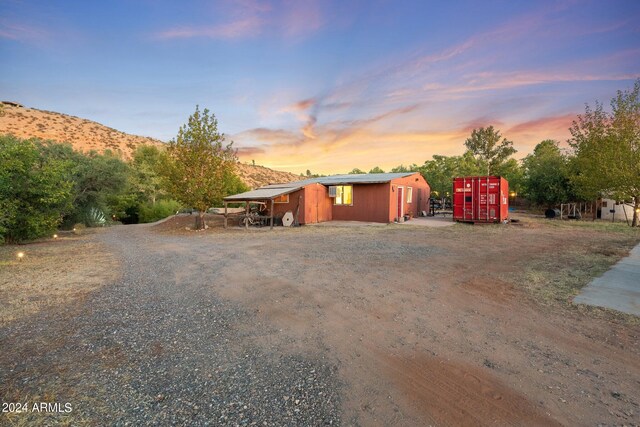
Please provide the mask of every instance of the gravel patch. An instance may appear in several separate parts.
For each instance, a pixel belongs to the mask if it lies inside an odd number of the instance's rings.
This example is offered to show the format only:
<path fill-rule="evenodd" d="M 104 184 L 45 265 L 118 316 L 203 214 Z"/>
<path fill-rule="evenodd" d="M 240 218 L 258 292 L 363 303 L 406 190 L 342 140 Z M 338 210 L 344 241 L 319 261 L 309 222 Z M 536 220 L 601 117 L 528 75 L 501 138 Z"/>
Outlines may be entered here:
<path fill-rule="evenodd" d="M 162 237 L 149 233 L 147 227 L 117 227 L 95 237 L 119 253 L 123 263 L 122 279 L 92 295 L 82 304 L 45 312 L 26 321 L 13 323 L 0 330 L 0 344 L 4 353 L 0 358 L 0 394 L 4 403 L 21 401 L 70 403 L 74 409 L 71 413 L 43 415 L 39 413 L 3 414 L 10 422 L 48 425 L 59 422 L 93 425 L 340 425 L 340 384 L 336 366 L 321 354 L 291 354 L 275 344 L 271 346 L 256 344 L 258 337 L 279 333 L 242 308 L 216 296 L 212 288 L 223 259 L 208 261 L 193 255 L 212 244 L 183 237 Z"/>

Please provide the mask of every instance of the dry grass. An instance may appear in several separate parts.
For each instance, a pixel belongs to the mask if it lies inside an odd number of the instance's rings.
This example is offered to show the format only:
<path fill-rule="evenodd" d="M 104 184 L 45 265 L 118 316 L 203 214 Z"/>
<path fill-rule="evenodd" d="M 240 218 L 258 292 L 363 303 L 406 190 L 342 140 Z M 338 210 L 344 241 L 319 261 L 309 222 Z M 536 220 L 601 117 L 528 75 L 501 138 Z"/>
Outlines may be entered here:
<path fill-rule="evenodd" d="M 113 280 L 118 273 L 117 263 L 112 255 L 107 253 L 90 238 L 79 236 L 74 236 L 24 245 L 9 245 L 0 247 L 0 321 L 1 325 L 32 315 L 48 307 L 65 304 L 78 299 L 107 282 Z M 20 262 L 15 254 L 23 251 L 24 257 Z"/>
<path fill-rule="evenodd" d="M 525 218 L 523 226 L 538 229 L 542 232 L 557 234 L 566 236 L 566 244 L 554 245 L 530 258 L 524 263 L 522 271 L 514 275 L 514 282 L 521 283 L 524 288 L 538 303 L 549 307 L 565 308 L 595 317 L 603 317 L 633 324 L 640 324 L 640 318 L 607 309 L 582 305 L 575 305 L 571 303 L 574 297 L 593 279 L 602 275 L 621 259 L 628 255 L 630 249 L 640 242 L 640 228 L 632 228 L 625 224 L 600 221 L 575 221 L 549 220 L 538 218 Z"/>

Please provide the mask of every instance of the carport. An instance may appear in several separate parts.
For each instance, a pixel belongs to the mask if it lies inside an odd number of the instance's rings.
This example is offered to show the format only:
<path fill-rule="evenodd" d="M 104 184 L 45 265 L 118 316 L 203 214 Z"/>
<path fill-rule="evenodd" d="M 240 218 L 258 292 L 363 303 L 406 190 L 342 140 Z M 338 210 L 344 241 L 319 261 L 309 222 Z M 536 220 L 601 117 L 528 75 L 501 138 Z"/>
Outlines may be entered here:
<path fill-rule="evenodd" d="M 243 193 L 230 196 L 224 198 L 224 228 L 228 227 L 228 203 L 245 203 L 245 214 L 249 215 L 250 203 L 264 203 L 270 206 L 269 211 L 269 221 L 270 229 L 273 229 L 274 221 L 274 205 L 276 199 L 299 190 L 303 187 L 298 183 L 287 183 L 283 184 L 275 184 L 262 187 L 258 189 Z M 249 225 L 248 221 L 244 224 L 247 229 Z"/>

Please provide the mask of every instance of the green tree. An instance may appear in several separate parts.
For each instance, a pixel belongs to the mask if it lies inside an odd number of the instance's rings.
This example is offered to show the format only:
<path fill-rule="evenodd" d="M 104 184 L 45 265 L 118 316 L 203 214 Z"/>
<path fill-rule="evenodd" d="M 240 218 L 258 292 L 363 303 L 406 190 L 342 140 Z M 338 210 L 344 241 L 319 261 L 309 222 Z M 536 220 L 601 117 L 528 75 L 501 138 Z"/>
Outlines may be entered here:
<path fill-rule="evenodd" d="M 512 155 L 517 152 L 513 146 L 513 142 L 503 138 L 498 130 L 494 130 L 493 126 L 473 130 L 470 138 L 465 141 L 465 145 L 470 153 L 471 152 L 477 161 L 485 165 L 487 175 L 493 174 L 496 169 Z"/>
<path fill-rule="evenodd" d="M 597 102 L 594 109 L 586 106 L 584 115 L 579 115 L 570 128 L 572 137 L 569 142 L 574 151 L 575 156 L 572 163 L 575 174 L 571 177 L 579 196 L 592 199 L 599 196 L 606 196 L 621 200 L 634 200 L 634 213 L 632 226 L 638 226 L 639 222 L 638 213 L 640 209 L 640 79 L 637 79 L 631 91 L 618 91 L 616 97 L 611 100 L 612 113 L 604 112 L 601 104 Z"/>
<path fill-rule="evenodd" d="M 43 156 L 54 160 L 67 162 L 64 179 L 73 183 L 73 202 L 71 208 L 64 212 L 64 226 L 70 226 L 79 222 L 92 225 L 91 212 L 98 211 L 108 217 L 122 218 L 127 216 L 127 210 L 138 204 L 138 199 L 131 185 L 131 168 L 116 154 L 108 150 L 103 155 L 93 151 L 86 154 L 75 151 L 70 144 L 62 144 L 49 141 L 38 141 L 37 145 Z"/>
<path fill-rule="evenodd" d="M 442 198 L 451 197 L 453 178 L 460 176 L 472 176 L 481 174 L 484 166 L 480 165 L 471 153 L 467 151 L 461 156 L 450 156 L 436 155 L 432 156 L 432 160 L 425 161 L 425 163 L 417 169 L 425 179 L 429 185 L 434 196 Z"/>
<path fill-rule="evenodd" d="M 408 166 L 405 166 L 401 164 L 401 165 L 395 167 L 391 169 L 391 173 L 399 173 L 414 172 L 418 170 L 418 166 L 416 164 L 412 164 Z"/>
<path fill-rule="evenodd" d="M 188 118 L 188 123 L 180 127 L 177 137 L 170 141 L 164 163 L 163 174 L 168 192 L 183 205 L 197 209 L 199 213 L 196 219 L 196 229 L 202 229 L 206 227 L 204 216 L 209 207 L 222 202 L 223 197 L 229 194 L 234 183 L 235 169 L 237 158 L 231 143 L 225 145 L 225 135 L 219 132 L 217 119 L 206 108 L 202 113 L 197 106 L 195 112 Z"/>
<path fill-rule="evenodd" d="M 70 166 L 69 162 L 48 156 L 41 150 L 38 140 L 20 140 L 12 136 L 7 135 L 0 137 L 0 207 L 0 241 L 5 240 L 16 242 L 35 239 L 53 233 L 62 220 L 63 213 L 69 209 L 72 201 L 73 183 L 66 178 L 66 169 Z"/>
<path fill-rule="evenodd" d="M 366 172 L 358 168 L 354 168 L 348 173 L 351 174 L 366 174 Z"/>
<path fill-rule="evenodd" d="M 385 173 L 379 166 L 375 166 L 375 167 L 371 169 L 368 173 L 372 174 L 375 173 Z"/>
<path fill-rule="evenodd" d="M 92 152 L 81 156 L 73 169 L 75 189 L 74 211 L 66 222 L 83 222 L 87 225 L 91 225 L 90 212 L 97 209 L 109 217 L 123 218 L 127 216 L 127 208 L 137 205 L 137 197 L 131 189 L 130 182 L 131 168 L 115 154 L 108 150 L 103 154 Z"/>
<path fill-rule="evenodd" d="M 131 162 L 132 172 L 131 177 L 133 189 L 137 192 L 142 202 L 149 202 L 154 205 L 159 198 L 166 195 L 160 171 L 162 167 L 162 152 L 158 147 L 151 145 L 140 145 L 133 154 Z"/>
<path fill-rule="evenodd" d="M 568 158 L 564 155 L 560 149 L 557 141 L 551 140 L 546 140 L 539 143 L 534 149 L 533 153 L 526 156 L 523 162 L 525 174 L 525 192 L 528 199 L 537 204 L 552 207 L 559 203 L 567 202 L 572 199 L 568 162 Z"/>
<path fill-rule="evenodd" d="M 508 182 L 510 191 L 518 193 L 523 192 L 525 179 L 524 174 L 524 170 L 521 164 L 518 160 L 511 158 L 497 166 L 493 173 L 494 175 L 504 177 Z"/>

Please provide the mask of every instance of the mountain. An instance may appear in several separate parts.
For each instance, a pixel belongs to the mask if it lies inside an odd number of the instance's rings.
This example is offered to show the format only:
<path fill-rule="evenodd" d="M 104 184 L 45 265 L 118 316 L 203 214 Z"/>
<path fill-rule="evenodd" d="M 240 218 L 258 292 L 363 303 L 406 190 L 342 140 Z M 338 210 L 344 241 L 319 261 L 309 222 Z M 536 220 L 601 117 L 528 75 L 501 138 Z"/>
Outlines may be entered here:
<path fill-rule="evenodd" d="M 78 151 L 87 152 L 93 150 L 100 152 L 110 150 L 120 153 L 124 159 L 129 160 L 137 147 L 141 145 L 165 146 L 162 141 L 152 138 L 128 134 L 89 120 L 60 113 L 29 108 L 13 102 L 2 102 L 4 114 L 0 118 L 0 134 L 11 134 L 17 137 L 26 139 L 34 137 L 61 142 L 69 142 Z M 261 166 L 238 163 L 237 172 L 242 181 L 251 188 L 255 188 L 271 183 L 289 182 L 299 180 L 300 176 L 287 172 L 277 171 Z"/>

